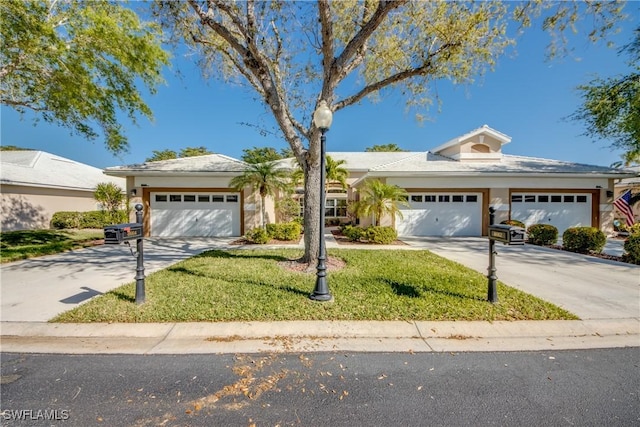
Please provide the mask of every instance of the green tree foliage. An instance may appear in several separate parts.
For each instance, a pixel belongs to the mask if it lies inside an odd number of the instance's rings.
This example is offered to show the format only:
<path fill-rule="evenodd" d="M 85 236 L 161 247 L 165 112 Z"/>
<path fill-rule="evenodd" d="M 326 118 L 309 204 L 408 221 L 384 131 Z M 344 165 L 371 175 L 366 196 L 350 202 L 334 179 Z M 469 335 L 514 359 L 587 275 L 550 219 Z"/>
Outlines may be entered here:
<path fill-rule="evenodd" d="M 392 218 L 392 223 L 395 223 L 395 216 L 403 217 L 399 206 L 405 206 L 409 207 L 408 198 L 408 193 L 403 189 L 395 185 L 388 185 L 376 179 L 374 180 L 367 180 L 360 190 L 360 200 L 352 204 L 350 208 L 353 213 L 359 216 L 368 216 L 373 215 L 374 219 L 374 225 L 379 226 L 381 220 L 384 215 L 390 215 Z"/>
<path fill-rule="evenodd" d="M 292 157 L 291 150 L 283 149 L 279 152 L 274 148 L 272 147 L 254 147 L 250 149 L 243 149 L 243 154 L 241 158 L 244 162 L 253 164 L 257 163 L 270 162 L 278 160 L 285 158 Z"/>
<path fill-rule="evenodd" d="M 278 191 L 288 191 L 290 188 L 290 181 L 289 174 L 286 170 L 278 168 L 275 162 L 250 164 L 242 174 L 231 179 L 230 186 L 241 192 L 246 186 L 259 193 L 261 200 L 261 224 L 263 228 L 266 226 L 266 217 L 265 202 L 267 196 L 275 196 Z"/>
<path fill-rule="evenodd" d="M 389 144 L 383 144 L 381 145 L 375 144 L 371 147 L 369 147 L 365 148 L 365 152 L 404 152 L 408 151 L 401 148 L 396 144 L 395 143 L 391 143 Z"/>
<path fill-rule="evenodd" d="M 118 211 L 122 208 L 125 201 L 125 196 L 123 190 L 116 184 L 109 182 L 97 184 L 94 194 L 94 199 L 102 205 L 103 209 L 110 213 L 113 219 L 118 216 Z"/>
<path fill-rule="evenodd" d="M 179 158 L 192 157 L 214 154 L 205 147 L 187 147 L 181 149 L 179 154 L 173 150 L 167 149 L 159 151 L 160 150 L 153 150 L 153 155 L 145 159 L 146 162 L 152 162 L 157 161 L 170 160 Z"/>
<path fill-rule="evenodd" d="M 160 28 L 155 24 L 142 22 L 133 10 L 118 2 L 99 0 L 89 2 L 61 0 L 2 0 L 0 4 L 0 14 L 2 18 L 0 48 L 0 102 L 22 113 L 28 110 L 35 112 L 37 118 L 64 126 L 89 139 L 96 139 L 102 131 L 107 147 L 114 152 L 126 151 L 128 143 L 117 118 L 123 112 L 136 124 L 138 113 L 150 119 L 153 113 L 142 99 L 139 86 L 143 86 L 152 93 L 163 80 L 160 73 L 163 66 L 168 64 L 169 54 L 162 49 Z"/>
<path fill-rule="evenodd" d="M 205 76 L 244 86 L 255 94 L 271 115 L 303 170 L 304 178 L 305 262 L 317 261 L 320 236 L 317 225 L 320 220 L 320 131 L 312 124 L 312 115 L 321 100 L 325 100 L 334 113 L 357 105 L 365 98 L 375 101 L 391 91 L 403 95 L 407 106 L 420 118 L 433 99 L 433 85 L 439 80 L 448 80 L 455 84 L 469 83 L 493 67 L 497 60 L 514 41 L 506 34 L 509 23 L 525 30 L 538 16 L 543 20 L 545 29 L 560 35 L 565 28 L 573 28 L 580 19 L 589 19 L 595 29 L 589 36 L 595 40 L 607 34 L 621 14 L 621 5 L 611 2 L 556 2 L 534 1 L 509 5 L 504 2 L 440 2 L 415 0 L 379 1 L 320 1 L 314 2 L 189 0 L 185 2 L 155 0 L 155 13 L 176 44 L 186 45 L 196 54 Z"/>
<path fill-rule="evenodd" d="M 193 157 L 214 154 L 213 152 L 209 151 L 206 147 L 202 146 L 200 147 L 188 147 L 181 149 L 179 156 L 180 158 Z"/>
<path fill-rule="evenodd" d="M 594 139 L 603 139 L 611 141 L 611 148 L 624 150 L 621 161 L 617 166 L 628 166 L 640 163 L 640 27 L 635 30 L 635 39 L 619 52 L 629 54 L 630 58 L 628 63 L 632 70 L 630 74 L 606 78 L 595 78 L 585 85 L 578 86 L 583 103 L 579 110 L 570 117 L 574 120 L 582 122 L 586 125 L 586 135 Z"/>
<path fill-rule="evenodd" d="M 0 151 L 32 151 L 32 149 L 19 147 L 14 145 L 3 145 L 1 146 L 0 147 Z"/>
<path fill-rule="evenodd" d="M 145 159 L 146 162 L 153 162 L 157 161 L 170 160 L 178 158 L 177 153 L 172 150 L 166 149 L 161 151 L 157 150 L 153 150 L 153 155 Z"/>

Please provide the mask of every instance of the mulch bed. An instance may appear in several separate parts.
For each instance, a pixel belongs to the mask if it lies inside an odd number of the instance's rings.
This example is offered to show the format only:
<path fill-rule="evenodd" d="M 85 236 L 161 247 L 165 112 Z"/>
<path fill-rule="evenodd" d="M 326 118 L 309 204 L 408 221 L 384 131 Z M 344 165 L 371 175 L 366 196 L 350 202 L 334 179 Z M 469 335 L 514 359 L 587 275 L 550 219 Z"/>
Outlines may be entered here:
<path fill-rule="evenodd" d="M 297 240 L 287 241 L 271 239 L 265 244 L 272 245 L 298 245 L 301 239 L 301 238 Z M 243 238 L 241 238 L 230 242 L 230 245 L 251 245 L 262 246 Z"/>
<path fill-rule="evenodd" d="M 378 243 L 360 242 L 356 242 L 352 241 L 345 236 L 338 230 L 330 230 L 334 238 L 339 245 L 346 245 L 369 246 L 378 246 Z M 403 246 L 407 246 L 407 243 L 403 242 L 399 240 L 396 240 L 388 244 L 390 245 Z"/>
<path fill-rule="evenodd" d="M 287 270 L 300 272 L 305 273 L 316 273 L 316 264 L 310 264 L 301 262 L 297 260 L 278 261 L 279 266 Z M 336 257 L 328 256 L 325 263 L 326 265 L 327 271 L 338 271 L 345 267 L 346 263 L 341 259 Z"/>

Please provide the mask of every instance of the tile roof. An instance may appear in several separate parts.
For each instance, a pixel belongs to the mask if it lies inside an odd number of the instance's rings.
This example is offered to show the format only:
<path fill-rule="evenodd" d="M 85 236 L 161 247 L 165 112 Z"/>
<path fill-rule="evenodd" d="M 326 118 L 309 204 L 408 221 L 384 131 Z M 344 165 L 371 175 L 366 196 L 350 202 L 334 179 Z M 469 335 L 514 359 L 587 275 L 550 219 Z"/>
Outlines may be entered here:
<path fill-rule="evenodd" d="M 544 173 L 626 175 L 630 172 L 607 167 L 590 165 L 554 160 L 502 154 L 501 161 L 467 161 L 461 162 L 429 152 L 421 152 L 397 161 L 379 165 L 371 168 L 371 172 L 376 172 L 376 175 L 393 172 L 417 174 L 424 173 L 428 174 L 435 173 L 459 173 L 463 174 L 472 173 Z"/>
<path fill-rule="evenodd" d="M 42 151 L 0 151 L 0 183 L 7 185 L 17 185 L 89 191 L 93 191 L 98 183 L 112 182 L 124 189 L 126 185 L 125 179 L 106 176 L 101 169 Z"/>
<path fill-rule="evenodd" d="M 124 176 L 139 173 L 149 173 L 160 172 L 181 174 L 186 173 L 215 173 L 238 172 L 244 171 L 247 165 L 245 162 L 231 157 L 219 154 L 208 155 L 189 157 L 130 165 L 105 168 L 105 173 L 117 176 Z"/>

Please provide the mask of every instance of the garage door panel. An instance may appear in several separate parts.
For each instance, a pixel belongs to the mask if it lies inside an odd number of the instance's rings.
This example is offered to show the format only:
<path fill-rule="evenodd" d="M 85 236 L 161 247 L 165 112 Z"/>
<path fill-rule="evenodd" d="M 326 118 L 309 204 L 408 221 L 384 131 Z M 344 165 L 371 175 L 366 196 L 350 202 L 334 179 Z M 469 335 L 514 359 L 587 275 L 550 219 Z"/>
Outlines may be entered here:
<path fill-rule="evenodd" d="M 201 212 L 198 219 L 199 235 L 205 237 L 222 236 L 226 237 L 234 235 L 233 230 L 233 209 L 217 209 L 215 210 Z"/>
<path fill-rule="evenodd" d="M 511 218 L 517 220 L 524 222 L 527 227 L 534 224 L 548 224 L 557 228 L 560 235 L 568 228 L 579 226 L 591 226 L 592 203 L 592 199 L 591 195 L 582 193 L 578 194 L 566 193 L 567 194 L 549 193 L 513 193 L 511 203 Z M 531 202 L 524 202 L 528 199 Z"/>
<path fill-rule="evenodd" d="M 228 237 L 240 235 L 240 204 L 236 193 L 225 195 L 216 194 L 209 197 L 203 194 L 199 194 L 194 198 L 191 192 L 188 201 L 181 197 L 179 191 L 168 193 L 151 193 L 151 207 L 150 220 L 152 236 L 169 237 Z M 175 201 L 171 202 L 172 197 Z"/>
<path fill-rule="evenodd" d="M 412 194 L 410 198 L 410 208 L 402 208 L 403 218 L 396 221 L 398 234 L 402 236 L 480 236 L 482 232 L 482 222 L 481 201 L 482 197 L 481 193 L 457 194 L 438 193 L 424 195 Z"/>

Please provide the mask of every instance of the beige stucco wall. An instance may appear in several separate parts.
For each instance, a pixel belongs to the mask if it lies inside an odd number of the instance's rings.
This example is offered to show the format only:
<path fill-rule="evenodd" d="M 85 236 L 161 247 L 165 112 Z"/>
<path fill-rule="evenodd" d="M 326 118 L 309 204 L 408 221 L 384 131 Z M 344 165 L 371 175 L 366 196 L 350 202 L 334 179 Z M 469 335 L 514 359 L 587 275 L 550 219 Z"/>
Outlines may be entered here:
<path fill-rule="evenodd" d="M 60 211 L 84 211 L 99 210 L 99 204 L 93 199 L 93 192 L 87 191 L 66 190 L 12 185 L 1 185 L 0 189 L 1 195 L 1 231 L 40 229 L 48 229 L 51 218 L 54 213 Z"/>

